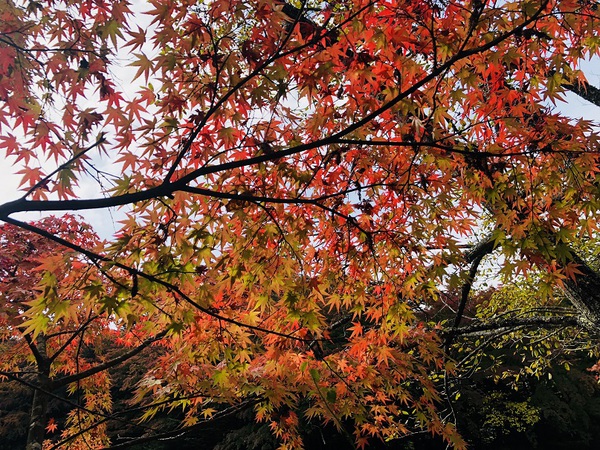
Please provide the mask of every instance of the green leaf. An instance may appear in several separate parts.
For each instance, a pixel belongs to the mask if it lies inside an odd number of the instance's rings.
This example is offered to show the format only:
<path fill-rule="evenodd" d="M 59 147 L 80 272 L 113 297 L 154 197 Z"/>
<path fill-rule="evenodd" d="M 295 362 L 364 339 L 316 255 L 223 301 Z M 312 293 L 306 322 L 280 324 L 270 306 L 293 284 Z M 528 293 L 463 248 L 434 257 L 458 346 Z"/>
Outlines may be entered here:
<path fill-rule="evenodd" d="M 320 375 L 317 369 L 313 368 L 311 368 L 309 372 L 312 378 L 315 382 L 318 382 L 320 379 Z"/>
<path fill-rule="evenodd" d="M 326 393 L 326 398 L 329 403 L 335 403 L 337 398 L 337 393 L 335 389 L 328 389 Z"/>

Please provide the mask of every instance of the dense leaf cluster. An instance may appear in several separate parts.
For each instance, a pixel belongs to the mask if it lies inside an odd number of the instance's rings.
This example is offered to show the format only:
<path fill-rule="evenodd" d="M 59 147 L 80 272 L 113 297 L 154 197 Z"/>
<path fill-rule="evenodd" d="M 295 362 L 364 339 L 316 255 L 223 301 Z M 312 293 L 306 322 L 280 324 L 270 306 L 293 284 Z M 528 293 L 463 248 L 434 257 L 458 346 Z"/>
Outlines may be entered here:
<path fill-rule="evenodd" d="M 582 349 L 596 356 L 595 336 L 600 328 L 600 278 L 585 243 L 596 242 L 600 181 L 598 129 L 589 120 L 567 117 L 554 107 L 570 90 L 597 104 L 597 92 L 586 80 L 579 63 L 600 53 L 598 3 L 592 0 L 334 0 L 327 2 L 289 0 L 59 1 L 0 0 L 0 152 L 15 161 L 15 173 L 22 176 L 23 197 L 1 205 L 0 307 L 1 375 L 34 390 L 27 448 L 115 448 L 180 437 L 250 410 L 249 425 L 261 435 L 267 428 L 280 449 L 308 447 L 306 430 L 331 430 L 351 448 L 384 445 L 427 434 L 455 448 L 465 448 L 454 400 L 476 371 L 484 368 L 516 385 L 526 376 L 541 376 Z M 117 233 L 103 242 L 71 215 L 27 224 L 17 213 L 97 210 L 108 216 L 118 206 L 122 217 Z M 506 410 L 489 411 L 487 427 L 520 430 L 540 417 L 529 401 L 487 391 L 481 404 L 506 397 Z M 125 413 L 115 396 L 115 368 L 152 354 L 150 362 L 138 368 Z M 488 301 L 477 293 L 482 272 L 495 262 L 498 274 Z M 64 422 L 52 418 L 47 408 L 65 389 L 70 412 Z M 131 435 L 111 434 L 122 413 L 140 429 Z M 505 366 L 506 347 L 522 357 L 519 367 Z"/>

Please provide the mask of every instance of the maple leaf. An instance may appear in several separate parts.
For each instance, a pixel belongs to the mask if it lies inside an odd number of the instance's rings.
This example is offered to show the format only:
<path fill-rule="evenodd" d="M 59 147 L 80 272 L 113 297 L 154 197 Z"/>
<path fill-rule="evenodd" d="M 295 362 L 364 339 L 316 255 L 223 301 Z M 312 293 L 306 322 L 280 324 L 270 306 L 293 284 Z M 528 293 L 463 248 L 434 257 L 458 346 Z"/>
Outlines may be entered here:
<path fill-rule="evenodd" d="M 149 79 L 150 73 L 153 69 L 153 62 L 143 53 L 134 53 L 133 56 L 135 56 L 136 60 L 130 64 L 131 66 L 138 67 L 138 69 L 134 77 L 134 82 L 138 78 L 143 74 L 146 81 Z"/>
<path fill-rule="evenodd" d="M 125 46 L 131 46 L 133 51 L 137 48 L 141 48 L 146 42 L 146 31 L 138 26 L 136 31 L 130 31 L 129 34 L 132 39 L 127 42 Z"/>
<path fill-rule="evenodd" d="M 46 431 L 49 433 L 54 433 L 56 432 L 58 428 L 58 424 L 56 422 L 54 418 L 50 418 L 47 423 L 46 427 Z"/>

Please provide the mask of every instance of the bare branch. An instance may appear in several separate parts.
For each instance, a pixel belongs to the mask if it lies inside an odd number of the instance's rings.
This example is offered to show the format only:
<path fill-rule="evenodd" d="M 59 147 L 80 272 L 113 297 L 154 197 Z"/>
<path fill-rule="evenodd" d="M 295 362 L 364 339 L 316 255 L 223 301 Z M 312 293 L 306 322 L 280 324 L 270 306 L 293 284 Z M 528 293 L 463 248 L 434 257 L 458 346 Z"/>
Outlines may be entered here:
<path fill-rule="evenodd" d="M 123 354 L 110 360 L 84 371 L 80 372 L 57 379 L 51 381 L 51 386 L 54 388 L 65 386 L 69 384 L 89 377 L 97 373 L 104 371 L 130 359 L 138 354 L 153 343 L 158 341 L 165 337 L 168 331 L 166 330 L 152 337 L 145 340 L 138 346 Z"/>
<path fill-rule="evenodd" d="M 589 328 L 588 324 L 578 316 L 541 316 L 513 318 L 480 323 L 476 323 L 466 326 L 443 331 L 442 335 L 451 333 L 457 336 L 479 337 L 488 335 L 490 331 L 498 332 L 511 331 L 517 331 L 523 328 L 538 327 L 548 328 L 559 327 L 581 327 L 587 329 Z"/>

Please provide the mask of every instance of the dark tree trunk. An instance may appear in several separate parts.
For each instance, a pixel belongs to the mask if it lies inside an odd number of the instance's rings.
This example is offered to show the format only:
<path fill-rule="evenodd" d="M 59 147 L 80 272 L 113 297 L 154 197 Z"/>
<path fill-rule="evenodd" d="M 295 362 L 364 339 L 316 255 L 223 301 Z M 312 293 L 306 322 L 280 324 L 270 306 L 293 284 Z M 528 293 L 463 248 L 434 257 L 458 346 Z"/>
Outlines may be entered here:
<path fill-rule="evenodd" d="M 27 439 L 26 450 L 41 450 L 45 434 L 47 410 L 50 394 L 50 363 L 47 357 L 45 337 L 41 336 L 37 341 L 34 347 L 36 350 L 35 355 L 38 368 L 38 373 L 36 381 L 37 387 L 34 393 L 29 423 Z"/>
<path fill-rule="evenodd" d="M 39 389 L 34 392 L 33 402 L 30 415 L 30 420 L 27 438 L 26 450 L 41 450 L 45 434 L 46 418 L 49 396 L 45 391 Z M 48 383 L 43 383 L 42 376 L 41 374 L 38 378 L 40 387 L 42 387 Z"/>
<path fill-rule="evenodd" d="M 580 318 L 589 328 L 595 331 L 600 331 L 600 275 L 595 271 L 582 259 L 575 254 L 572 259 L 578 265 L 577 269 L 582 273 L 576 275 L 575 280 L 569 279 L 565 280 L 563 290 L 569 300 L 581 315 Z"/>

